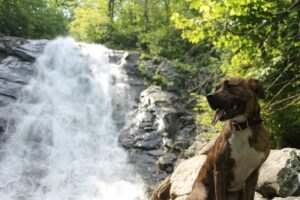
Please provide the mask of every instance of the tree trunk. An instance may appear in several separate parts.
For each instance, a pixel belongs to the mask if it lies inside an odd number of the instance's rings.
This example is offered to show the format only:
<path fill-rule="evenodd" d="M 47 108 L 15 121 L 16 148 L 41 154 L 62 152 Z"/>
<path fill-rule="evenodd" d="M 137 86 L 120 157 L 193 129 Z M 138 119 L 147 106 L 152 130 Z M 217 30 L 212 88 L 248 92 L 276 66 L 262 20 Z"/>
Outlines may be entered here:
<path fill-rule="evenodd" d="M 146 31 L 149 31 L 150 29 L 150 24 L 148 10 L 148 0 L 145 0 L 144 5 L 144 15 L 146 23 Z"/>
<path fill-rule="evenodd" d="M 170 15 L 170 4 L 169 0 L 165 0 L 162 2 L 164 2 L 166 13 L 166 21 L 169 25 Z"/>
<path fill-rule="evenodd" d="M 110 18 L 111 23 L 113 23 L 114 14 L 115 0 L 109 0 L 108 9 L 109 13 L 108 11 L 108 14 Z"/>

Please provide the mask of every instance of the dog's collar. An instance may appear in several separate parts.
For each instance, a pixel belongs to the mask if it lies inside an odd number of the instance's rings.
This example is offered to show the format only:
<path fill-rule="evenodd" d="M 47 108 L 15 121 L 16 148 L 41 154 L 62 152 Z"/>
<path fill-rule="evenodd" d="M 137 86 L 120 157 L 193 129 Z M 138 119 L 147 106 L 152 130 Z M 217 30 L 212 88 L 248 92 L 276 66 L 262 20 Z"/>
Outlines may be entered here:
<path fill-rule="evenodd" d="M 249 119 L 243 122 L 235 122 L 231 121 L 231 123 L 235 129 L 235 130 L 240 131 L 241 131 L 245 129 L 250 127 L 251 126 L 260 124 L 264 121 L 261 119 Z"/>

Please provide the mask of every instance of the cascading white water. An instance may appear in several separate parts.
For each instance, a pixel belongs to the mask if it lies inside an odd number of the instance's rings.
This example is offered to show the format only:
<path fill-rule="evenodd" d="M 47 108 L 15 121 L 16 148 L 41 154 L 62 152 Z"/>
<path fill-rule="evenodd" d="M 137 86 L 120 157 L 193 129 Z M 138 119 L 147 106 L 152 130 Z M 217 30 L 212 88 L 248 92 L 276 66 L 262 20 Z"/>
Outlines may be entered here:
<path fill-rule="evenodd" d="M 0 200 L 136 200 L 144 199 L 143 183 L 126 161 L 126 153 L 117 143 L 118 128 L 116 124 L 125 119 L 133 101 L 126 81 L 126 77 L 120 66 L 108 63 L 107 50 L 103 46 L 95 45 L 79 44 L 68 38 L 66 39 L 58 39 L 47 44 L 43 53 L 36 62 L 36 69 L 33 77 L 29 84 L 23 90 L 19 99 L 13 106 L 13 126 L 8 127 L 7 135 L 14 129 L 13 133 L 1 149 L 0 172 Z M 114 117 L 114 113 L 119 116 Z"/>

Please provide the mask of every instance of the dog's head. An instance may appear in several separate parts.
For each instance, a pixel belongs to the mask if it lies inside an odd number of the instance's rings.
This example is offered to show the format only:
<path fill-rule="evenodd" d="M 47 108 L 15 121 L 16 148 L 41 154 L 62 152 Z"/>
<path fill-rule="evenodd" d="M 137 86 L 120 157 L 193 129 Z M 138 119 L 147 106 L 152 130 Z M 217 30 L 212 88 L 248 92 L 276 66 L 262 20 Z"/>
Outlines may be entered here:
<path fill-rule="evenodd" d="M 230 78 L 225 80 L 218 84 L 215 91 L 207 96 L 208 103 L 212 109 L 217 111 L 214 118 L 213 117 L 212 124 L 215 125 L 218 120 L 224 121 L 227 120 L 232 120 L 238 122 L 245 121 L 259 111 L 258 98 L 265 98 L 264 89 L 258 79 L 251 78 Z"/>

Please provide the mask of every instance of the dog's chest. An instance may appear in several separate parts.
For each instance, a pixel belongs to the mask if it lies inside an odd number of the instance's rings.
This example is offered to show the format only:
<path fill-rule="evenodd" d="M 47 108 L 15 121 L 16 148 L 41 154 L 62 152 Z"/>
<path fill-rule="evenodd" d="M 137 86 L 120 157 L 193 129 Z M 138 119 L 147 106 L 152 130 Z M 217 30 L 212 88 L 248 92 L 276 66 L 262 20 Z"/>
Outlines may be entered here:
<path fill-rule="evenodd" d="M 264 152 L 257 151 L 257 150 L 250 146 L 249 142 L 249 138 L 252 134 L 251 129 L 247 128 L 245 130 L 233 133 L 229 140 L 230 145 L 231 149 L 231 156 L 230 154 L 231 159 L 234 159 L 235 163 L 233 169 L 233 173 L 234 177 L 230 183 L 230 187 L 229 190 L 234 191 L 241 189 L 243 187 L 246 180 L 254 170 L 258 168 L 260 163 L 265 156 Z"/>

